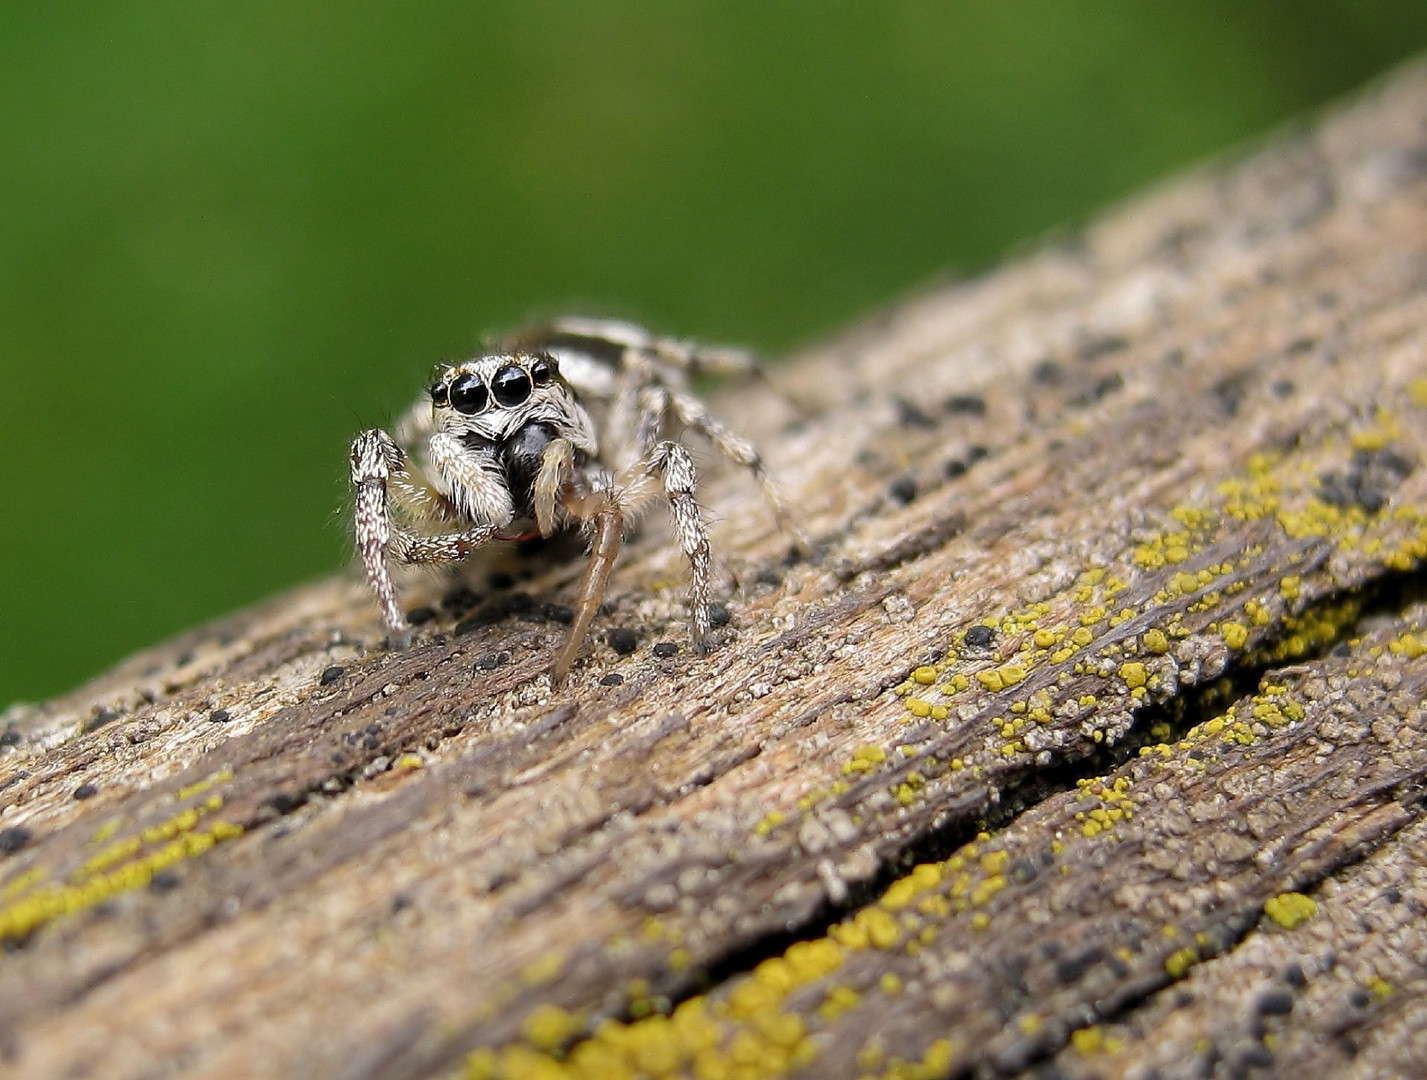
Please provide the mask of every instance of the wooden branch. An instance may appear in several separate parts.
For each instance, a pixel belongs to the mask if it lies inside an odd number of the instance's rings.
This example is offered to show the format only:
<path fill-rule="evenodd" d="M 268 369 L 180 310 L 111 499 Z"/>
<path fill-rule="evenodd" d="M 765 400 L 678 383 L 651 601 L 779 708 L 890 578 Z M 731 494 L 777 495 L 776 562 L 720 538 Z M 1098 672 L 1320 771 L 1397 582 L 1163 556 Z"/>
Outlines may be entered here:
<path fill-rule="evenodd" d="M 938 290 L 792 362 L 777 374 L 803 412 L 760 386 L 727 392 L 718 407 L 760 442 L 825 557 L 796 562 L 743 477 L 718 473 L 706 485 L 729 578 L 730 644 L 705 659 L 687 652 L 678 555 L 656 528 L 632 543 L 614 581 L 614 609 L 559 693 L 543 674 L 564 630 L 543 605 L 569 600 L 579 562 L 511 561 L 520 592 L 420 580 L 411 596 L 434 612 L 408 651 L 382 651 L 374 609 L 354 574 L 312 585 L 143 653 L 73 695 L 4 715 L 0 779 L 0 1059 L 14 1076 L 597 1077 L 1067 1075 L 1406 1075 L 1427 1073 L 1427 835 L 1420 817 L 1427 766 L 1427 609 L 1417 602 L 1427 531 L 1427 69 L 1415 66 L 1305 133 L 1280 138 L 1245 161 L 1206 169 L 982 280 Z M 637 633 L 636 652 L 621 657 L 602 638 L 613 627 Z"/>

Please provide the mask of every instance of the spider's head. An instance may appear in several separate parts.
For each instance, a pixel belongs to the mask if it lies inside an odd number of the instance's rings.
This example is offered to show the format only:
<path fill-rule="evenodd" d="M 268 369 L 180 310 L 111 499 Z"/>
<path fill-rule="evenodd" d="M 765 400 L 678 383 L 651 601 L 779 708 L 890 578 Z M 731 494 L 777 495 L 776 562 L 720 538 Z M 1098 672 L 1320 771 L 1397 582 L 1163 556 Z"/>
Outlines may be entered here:
<path fill-rule="evenodd" d="M 554 397 L 569 397 L 570 389 L 560 376 L 556 359 L 545 353 L 515 353 L 479 357 L 444 369 L 428 391 L 441 427 L 463 429 L 497 437 L 520 426 L 543 403 Z"/>

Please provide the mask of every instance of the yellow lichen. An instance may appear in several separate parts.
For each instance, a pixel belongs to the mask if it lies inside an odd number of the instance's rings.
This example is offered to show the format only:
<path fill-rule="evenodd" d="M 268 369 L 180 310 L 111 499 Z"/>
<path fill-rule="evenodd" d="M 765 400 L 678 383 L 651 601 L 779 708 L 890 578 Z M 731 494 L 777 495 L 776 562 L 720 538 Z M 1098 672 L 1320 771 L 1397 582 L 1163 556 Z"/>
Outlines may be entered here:
<path fill-rule="evenodd" d="M 1138 662 L 1128 662 L 1121 665 L 1119 669 L 1119 675 L 1129 688 L 1133 688 L 1145 686 L 1148 679 L 1148 671 L 1145 664 Z"/>
<path fill-rule="evenodd" d="M 1289 892 L 1280 894 L 1267 900 L 1264 906 L 1264 912 L 1273 921 L 1283 928 L 1291 930 L 1316 915 L 1317 905 L 1313 899 L 1300 893 Z"/>
<path fill-rule="evenodd" d="M 70 884 L 58 884 L 37 888 L 0 909 L 0 940 L 22 938 L 47 923 L 148 885 L 156 874 L 183 861 L 203 855 L 215 845 L 243 834 L 241 825 L 220 821 L 203 830 L 195 828 L 200 811 L 191 809 L 127 841 L 121 841 L 81 867 Z M 146 845 L 156 848 L 141 855 Z"/>
<path fill-rule="evenodd" d="M 1183 977 L 1191 967 L 1199 961 L 1199 952 L 1193 947 L 1185 947 L 1171 953 L 1164 961 L 1165 970 L 1172 977 L 1177 979 Z"/>
<path fill-rule="evenodd" d="M 1220 635 L 1228 647 L 1235 650 L 1242 649 L 1248 641 L 1248 628 L 1241 623 L 1233 622 L 1225 622 L 1220 625 Z"/>
<path fill-rule="evenodd" d="M 523 1037 L 530 1043 L 540 1049 L 550 1050 L 564 1044 L 581 1026 L 578 1019 L 564 1009 L 554 1005 L 543 1004 L 538 1006 L 525 1018 L 521 1029 Z"/>

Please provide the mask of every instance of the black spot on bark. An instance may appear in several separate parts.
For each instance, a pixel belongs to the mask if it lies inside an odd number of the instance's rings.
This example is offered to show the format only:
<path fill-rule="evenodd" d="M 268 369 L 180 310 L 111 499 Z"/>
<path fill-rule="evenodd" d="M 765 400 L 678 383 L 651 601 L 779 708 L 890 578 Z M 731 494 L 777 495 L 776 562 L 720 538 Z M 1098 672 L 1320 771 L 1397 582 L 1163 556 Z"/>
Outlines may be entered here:
<path fill-rule="evenodd" d="M 987 411 L 986 399 L 979 395 L 956 395 L 946 399 L 943 406 L 947 412 L 956 415 L 985 416 Z"/>
<path fill-rule="evenodd" d="M 900 426 L 914 428 L 930 429 L 935 427 L 937 422 L 911 402 L 899 397 L 895 401 L 898 416 L 897 421 Z"/>
<path fill-rule="evenodd" d="M 436 614 L 435 610 L 427 606 L 418 606 L 406 612 L 406 616 L 409 622 L 414 626 L 424 625 L 436 618 Z"/>
<path fill-rule="evenodd" d="M 1261 1015 L 1285 1015 L 1292 1011 L 1294 1004 L 1293 995 L 1286 990 L 1272 989 L 1261 994 L 1254 1003 L 1254 1010 Z"/>
<path fill-rule="evenodd" d="M 556 603 L 547 603 L 540 605 L 540 613 L 543 619 L 547 621 L 568 625 L 574 621 L 574 610 L 568 606 Z"/>
<path fill-rule="evenodd" d="M 990 646 L 994 640 L 996 635 L 995 629 L 989 626 L 979 624 L 969 628 L 964 635 L 964 643 L 968 646 L 975 648 L 985 648 Z"/>
<path fill-rule="evenodd" d="M 480 601 L 480 596 L 467 586 L 459 585 L 449 590 L 443 597 L 441 607 L 454 617 L 459 617 L 476 606 Z"/>
<path fill-rule="evenodd" d="M 910 476 L 902 476 L 893 481 L 888 489 L 889 496 L 896 502 L 902 505 L 907 505 L 915 499 L 917 494 L 917 486 L 915 480 Z"/>
<path fill-rule="evenodd" d="M 619 655 L 624 656 L 633 653 L 638 645 L 638 636 L 634 631 L 627 628 L 613 628 L 606 635 L 606 641 L 610 648 Z"/>
<path fill-rule="evenodd" d="M 1043 385 L 1055 385 L 1060 383 L 1064 375 L 1062 367 L 1052 360 L 1046 359 L 1036 364 L 1032 371 L 1032 378 L 1034 382 Z"/>

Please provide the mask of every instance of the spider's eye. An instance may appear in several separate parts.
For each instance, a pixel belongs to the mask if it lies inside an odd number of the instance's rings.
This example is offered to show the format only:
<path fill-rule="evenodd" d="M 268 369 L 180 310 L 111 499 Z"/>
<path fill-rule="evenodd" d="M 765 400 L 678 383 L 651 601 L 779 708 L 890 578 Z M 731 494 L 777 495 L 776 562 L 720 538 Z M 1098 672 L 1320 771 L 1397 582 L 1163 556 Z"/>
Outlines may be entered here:
<path fill-rule="evenodd" d="M 497 403 L 506 407 L 512 407 L 520 404 L 528 398 L 532 390 L 531 378 L 524 369 L 517 365 L 508 365 L 497 372 L 492 381 L 492 393 Z"/>
<path fill-rule="evenodd" d="M 530 367 L 530 375 L 536 387 L 542 387 L 550 384 L 558 370 L 557 364 L 553 357 L 542 356 L 535 359 Z"/>
<path fill-rule="evenodd" d="M 434 406 L 439 407 L 444 407 L 449 403 L 447 386 L 443 383 L 437 383 L 428 388 L 428 392 Z"/>
<path fill-rule="evenodd" d="M 463 414 L 475 414 L 485 410 L 489 401 L 489 391 L 479 376 L 472 374 L 466 374 L 452 382 L 449 389 L 449 398 L 453 407 Z"/>

